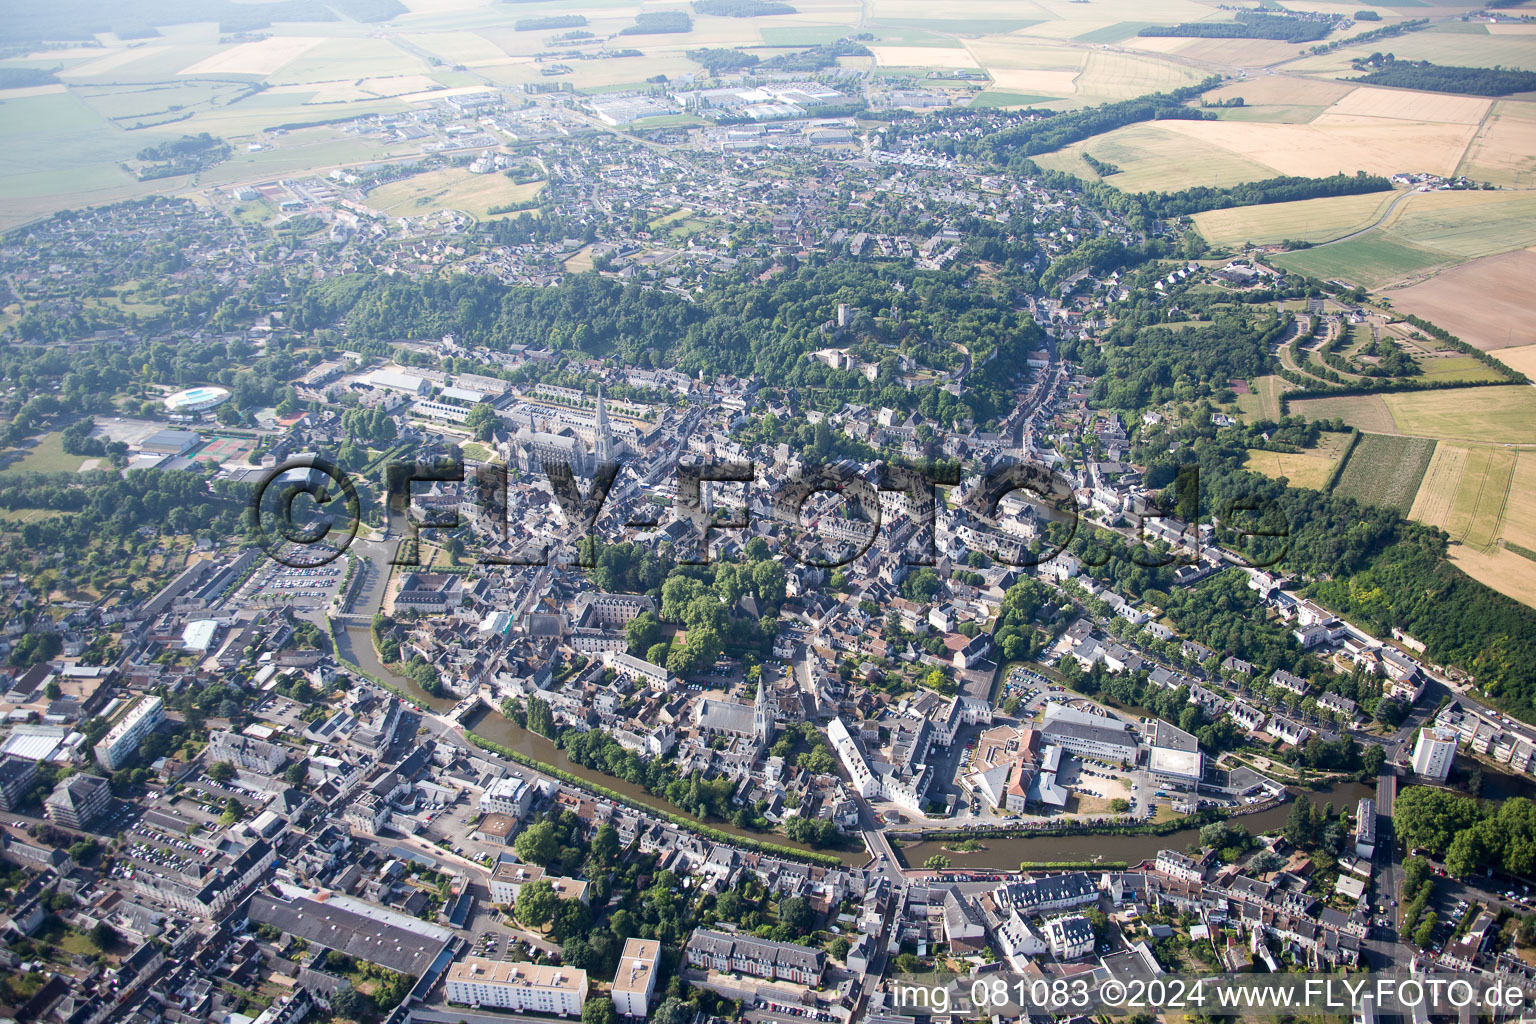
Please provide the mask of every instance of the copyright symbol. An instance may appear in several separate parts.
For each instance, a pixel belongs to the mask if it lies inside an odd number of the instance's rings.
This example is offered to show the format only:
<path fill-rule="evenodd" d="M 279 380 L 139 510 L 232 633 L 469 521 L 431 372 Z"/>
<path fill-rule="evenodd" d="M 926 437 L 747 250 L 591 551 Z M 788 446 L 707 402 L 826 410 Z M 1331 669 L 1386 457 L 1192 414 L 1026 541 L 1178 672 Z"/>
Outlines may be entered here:
<path fill-rule="evenodd" d="M 1125 1002 L 1127 995 L 1126 987 L 1123 983 L 1113 980 L 1108 980 L 1100 987 L 1100 1001 L 1105 1005 L 1113 1007 L 1120 1006 Z"/>
<path fill-rule="evenodd" d="M 290 460 L 270 470 L 253 495 L 252 511 L 261 546 L 272 559 L 290 568 L 312 568 L 332 562 L 350 545 L 360 527 L 360 504 L 357 492 L 349 477 L 334 464 L 316 455 L 303 455 Z M 344 527 L 337 527 L 337 517 L 325 509 L 342 500 L 346 518 Z M 296 519 L 296 503 L 300 510 L 312 502 L 311 515 Z M 308 495 L 309 502 L 299 502 L 300 495 Z"/>

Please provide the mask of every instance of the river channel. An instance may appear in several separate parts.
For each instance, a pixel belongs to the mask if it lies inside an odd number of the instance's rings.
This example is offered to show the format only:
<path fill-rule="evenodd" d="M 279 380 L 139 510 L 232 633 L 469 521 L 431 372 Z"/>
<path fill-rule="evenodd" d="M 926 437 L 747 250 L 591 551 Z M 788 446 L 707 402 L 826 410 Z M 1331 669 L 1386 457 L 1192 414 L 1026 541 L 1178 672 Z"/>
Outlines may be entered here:
<path fill-rule="evenodd" d="M 1059 836 L 1048 833 L 1003 839 L 982 839 L 983 849 L 973 853 L 953 853 L 943 849 L 943 839 L 902 845 L 901 854 L 910 867 L 919 865 L 929 856 L 942 852 L 955 868 L 987 870 L 1016 870 L 1021 862 L 1105 861 L 1135 863 L 1155 856 L 1158 849 L 1183 849 L 1197 838 L 1199 829 L 1191 828 L 1164 835 L 1125 835 L 1103 834 Z M 699 821 L 635 785 L 573 762 L 552 740 L 519 726 L 495 709 L 486 709 L 470 726 L 478 735 L 657 810 Z M 350 626 L 341 639 L 346 648 L 340 653 L 369 673 L 414 696 L 437 712 L 447 712 L 457 703 L 454 698 L 431 697 L 415 681 L 385 667 L 376 654 L 368 629 Z M 1316 807 L 1332 801 L 1336 808 L 1351 807 L 1362 797 L 1375 797 L 1374 785 L 1347 782 L 1328 790 L 1307 794 Z M 812 848 L 794 842 L 779 834 L 764 834 L 738 828 L 726 821 L 710 820 L 701 824 L 747 839 L 808 851 Z M 1281 827 L 1289 812 L 1288 803 L 1239 819 L 1254 833 Z M 863 849 L 851 851 L 831 851 L 849 865 L 861 865 L 869 860 Z"/>
<path fill-rule="evenodd" d="M 753 832 L 719 820 L 701 821 L 629 782 L 573 762 L 553 741 L 518 725 L 494 709 L 487 709 L 469 725 L 477 735 L 622 795 L 640 804 L 707 825 L 711 828 L 747 839 L 810 852 L 814 849 L 791 840 L 781 834 Z M 435 711 L 448 712 L 457 703 L 456 699 L 431 697 L 414 680 L 386 668 L 376 655 L 369 629 L 351 626 L 342 641 L 352 649 L 340 652 L 366 671 L 424 702 Z M 870 857 L 860 846 L 857 850 L 827 851 L 849 865 L 863 865 Z"/>
<path fill-rule="evenodd" d="M 1017 870 L 1021 863 L 1098 862 L 1135 864 L 1155 857 L 1159 849 L 1183 850 L 1198 839 L 1199 828 L 1188 828 L 1163 835 L 1141 834 L 1098 834 L 1059 836 L 1046 832 L 1003 839 L 993 838 L 980 839 L 984 849 L 970 853 L 957 853 L 944 849 L 947 839 L 901 843 L 900 854 L 909 867 L 920 866 L 930 855 L 943 854 L 954 868 L 980 870 Z M 1318 809 L 1331 802 L 1336 809 L 1353 808 L 1361 797 L 1375 797 L 1375 784 L 1348 782 L 1327 789 L 1303 794 Z M 1289 802 L 1235 819 L 1255 834 L 1282 827 L 1290 812 Z"/>

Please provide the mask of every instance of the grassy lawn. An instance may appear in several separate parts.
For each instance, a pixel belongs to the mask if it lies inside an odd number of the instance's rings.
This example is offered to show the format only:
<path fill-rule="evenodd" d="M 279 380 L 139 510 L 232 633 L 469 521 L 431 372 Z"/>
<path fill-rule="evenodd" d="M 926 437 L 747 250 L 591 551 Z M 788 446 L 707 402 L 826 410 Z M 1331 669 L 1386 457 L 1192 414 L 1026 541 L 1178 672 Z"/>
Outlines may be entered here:
<path fill-rule="evenodd" d="M 32 448 L 14 449 L 10 451 L 23 453 L 18 459 L 8 454 L 0 457 L 7 460 L 0 471 L 13 471 L 46 473 L 77 472 L 86 459 L 80 456 L 70 455 L 64 452 L 60 432 L 52 432 L 42 437 Z"/>

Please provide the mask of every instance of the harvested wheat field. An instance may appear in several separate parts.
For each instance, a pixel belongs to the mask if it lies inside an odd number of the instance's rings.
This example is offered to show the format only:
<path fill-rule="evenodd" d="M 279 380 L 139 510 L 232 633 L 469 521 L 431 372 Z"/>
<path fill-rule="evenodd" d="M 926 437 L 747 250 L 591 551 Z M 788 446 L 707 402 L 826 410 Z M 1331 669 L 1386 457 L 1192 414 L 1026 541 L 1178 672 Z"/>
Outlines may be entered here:
<path fill-rule="evenodd" d="M 219 74 L 232 74 L 269 75 L 327 40 L 322 37 L 273 36 L 258 41 L 239 44 L 180 70 L 180 75 Z"/>
<path fill-rule="evenodd" d="M 979 68 L 980 64 L 970 52 L 962 47 L 886 46 L 869 47 L 879 67 L 970 68 Z"/>
<path fill-rule="evenodd" d="M 1438 447 L 1413 503 L 1409 517 L 1444 529 L 1452 540 L 1483 550 L 1490 548 L 1502 535 L 1518 453 L 1512 449 L 1483 445 L 1470 446 L 1442 443 Z"/>
<path fill-rule="evenodd" d="M 1426 471 L 1409 513 L 1410 519 L 1450 531 L 1456 492 L 1466 465 L 1469 447 L 1449 444 L 1439 444 Z"/>
<path fill-rule="evenodd" d="M 1328 107 L 1338 102 L 1360 87 L 1345 83 L 1310 78 L 1280 75 L 1270 75 L 1259 78 L 1240 81 L 1228 84 L 1204 94 L 1203 98 L 1213 102 L 1241 97 L 1246 106 L 1279 105 L 1306 105 Z"/>
<path fill-rule="evenodd" d="M 1446 175 L 1453 173 L 1476 130 L 1476 126 L 1444 123 L 1420 124 L 1383 118 L 1369 119 L 1353 118 L 1347 123 L 1323 124 L 1297 124 L 1178 120 L 1158 122 L 1161 129 L 1197 140 L 1272 167 L 1282 174 L 1317 176 L 1361 170 L 1390 176 L 1408 167 Z"/>
<path fill-rule="evenodd" d="M 1324 242 L 1369 226 L 1399 193 L 1383 192 L 1205 211 L 1194 215 L 1195 228 L 1212 244 L 1229 245 L 1247 242 L 1263 245 L 1289 240 Z"/>
<path fill-rule="evenodd" d="M 1468 546 L 1457 544 L 1451 546 L 1449 553 L 1450 561 L 1473 578 L 1495 590 L 1530 606 L 1536 607 L 1536 562 L 1507 549 L 1497 548 L 1486 554 Z"/>
<path fill-rule="evenodd" d="M 1469 146 L 1460 171 L 1473 179 L 1508 186 L 1530 186 L 1536 183 L 1536 103 L 1517 101 L 1501 101 L 1496 104 L 1477 136 Z"/>
<path fill-rule="evenodd" d="M 1473 97 L 1374 87 L 1358 87 L 1328 108 L 1324 115 L 1347 115 L 1415 121 L 1475 124 L 1480 122 L 1492 104 L 1491 100 Z"/>
<path fill-rule="evenodd" d="M 1525 449 L 1519 452 L 1514 471 L 1511 478 L 1509 496 L 1504 512 L 1503 539 L 1536 552 L 1536 450 Z"/>
<path fill-rule="evenodd" d="M 1496 355 L 1499 360 L 1511 368 L 1536 380 L 1536 344 L 1498 349 Z"/>
<path fill-rule="evenodd" d="M 1438 274 L 1424 282 L 1388 293 L 1396 308 L 1421 316 L 1478 348 L 1487 350 L 1536 345 L 1536 321 L 1530 313 L 1536 306 L 1536 250 L 1524 249 L 1514 252 L 1486 257 Z M 1523 366 L 1509 365 L 1536 378 L 1536 356 L 1531 356 Z M 1511 353 L 1511 358 L 1526 358 Z"/>
<path fill-rule="evenodd" d="M 1024 94 L 1071 95 L 1076 91 L 1075 81 L 1080 73 L 1076 70 L 1061 70 L 998 68 L 989 71 L 996 89 Z"/>

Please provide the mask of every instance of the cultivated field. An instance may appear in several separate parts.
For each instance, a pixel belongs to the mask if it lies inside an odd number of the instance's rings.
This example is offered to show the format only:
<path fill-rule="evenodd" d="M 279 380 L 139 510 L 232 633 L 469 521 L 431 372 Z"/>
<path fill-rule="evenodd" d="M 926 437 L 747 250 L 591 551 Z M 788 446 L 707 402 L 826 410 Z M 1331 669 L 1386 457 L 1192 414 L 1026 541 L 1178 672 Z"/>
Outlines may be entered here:
<path fill-rule="evenodd" d="M 1216 245 L 1239 245 L 1246 242 L 1263 245 L 1289 240 L 1321 242 L 1361 229 L 1374 222 L 1399 193 L 1388 192 L 1315 199 L 1202 212 L 1194 216 L 1196 227 L 1207 240 Z"/>
<path fill-rule="evenodd" d="M 1536 103 L 1504 100 L 1496 104 L 1476 137 L 1469 147 L 1459 170 L 1475 180 L 1485 181 L 1500 185 L 1529 187 L 1536 183 Z"/>
<path fill-rule="evenodd" d="M 1501 386 L 1402 393 L 1381 396 L 1401 433 L 1447 440 L 1478 441 L 1503 444 L 1536 444 L 1536 388 L 1526 385 Z"/>
<path fill-rule="evenodd" d="M 1291 487 L 1321 489 L 1325 486 L 1347 443 L 1348 435 L 1325 433 L 1318 448 L 1296 453 L 1285 453 L 1259 449 L 1250 449 L 1244 461 L 1244 468 L 1261 473 L 1274 479 L 1287 478 Z"/>
<path fill-rule="evenodd" d="M 310 50 L 326 42 L 323 37 L 291 36 L 273 36 L 257 41 L 240 44 L 183 68 L 178 74 L 185 75 L 243 75 L 268 76 Z"/>
<path fill-rule="evenodd" d="M 1502 349 L 1506 346 L 1526 346 L 1536 343 L 1536 323 L 1530 313 L 1536 306 L 1536 250 L 1520 250 L 1477 260 L 1442 272 L 1423 282 L 1389 293 L 1395 307 L 1428 319 L 1473 345 L 1484 350 Z M 1516 368 L 1536 378 L 1536 359 Z M 1499 356 L 1505 360 L 1507 350 Z"/>
<path fill-rule="evenodd" d="M 1104 180 L 1124 191 L 1169 190 L 1197 186 L 1228 186 L 1274 176 L 1277 172 L 1273 168 L 1231 153 L 1218 147 L 1181 137 L 1165 128 L 1176 121 L 1156 124 L 1137 124 L 1099 136 L 1035 159 L 1043 166 L 1064 170 L 1091 178 L 1096 177 L 1079 158 L 1079 154 L 1086 151 L 1097 159 L 1115 164 L 1122 172 Z"/>
<path fill-rule="evenodd" d="M 1322 278 L 1336 277 L 1374 287 L 1411 279 L 1438 267 L 1447 267 L 1482 257 L 1536 245 L 1536 191 L 1415 191 L 1394 207 L 1382 224 L 1358 239 L 1287 254 L 1276 261 L 1287 268 Z"/>
<path fill-rule="evenodd" d="M 1478 124 L 1492 105 L 1492 100 L 1473 97 L 1372 87 L 1357 87 L 1327 109 L 1326 117 L 1349 116 L 1463 124 Z"/>
<path fill-rule="evenodd" d="M 1395 509 L 1404 514 L 1411 508 L 1436 446 L 1433 439 L 1363 433 L 1333 489 L 1334 494 L 1377 506 Z"/>
<path fill-rule="evenodd" d="M 1536 380 L 1536 344 L 1501 349 L 1497 351 L 1497 358 L 1506 365 Z"/>
<path fill-rule="evenodd" d="M 1077 90 L 1083 97 L 1096 101 L 1125 99 L 1181 87 L 1198 81 L 1204 76 L 1195 69 L 1173 64 L 1163 60 L 1120 53 L 1094 52 L 1089 54 L 1082 73 L 1077 82 Z"/>
<path fill-rule="evenodd" d="M 367 202 L 370 207 L 395 217 L 425 215 L 444 209 L 455 209 L 480 217 L 488 217 L 491 207 L 528 202 L 544 187 L 542 181 L 520 186 L 500 174 L 474 174 L 463 168 L 448 168 L 420 174 L 381 186 L 368 194 Z"/>
<path fill-rule="evenodd" d="M 1331 106 L 1359 87 L 1345 83 L 1288 75 L 1268 75 L 1263 77 L 1229 83 L 1204 94 L 1206 99 L 1213 102 L 1242 98 L 1246 106 L 1265 105 L 1307 105 L 1325 107 Z"/>
<path fill-rule="evenodd" d="M 1439 254 L 1374 233 L 1360 238 L 1307 250 L 1291 252 L 1275 257 L 1272 262 L 1286 269 L 1324 280 L 1337 278 L 1371 287 L 1376 287 L 1413 276 L 1444 264 L 1445 258 Z"/>
<path fill-rule="evenodd" d="M 1313 420 L 1327 420 L 1342 419 L 1346 425 L 1368 432 L 1386 434 L 1398 432 L 1395 422 L 1381 395 L 1354 395 L 1349 396 L 1314 398 L 1292 400 L 1289 404 L 1290 414 Z"/>

